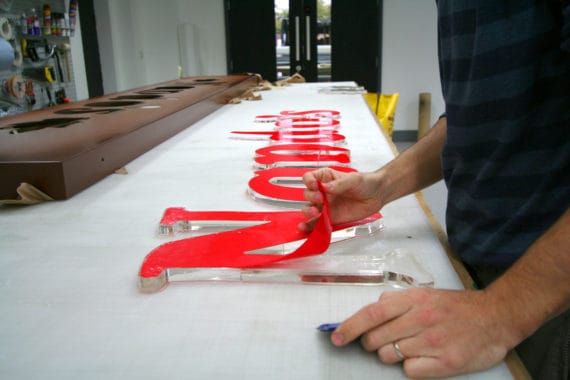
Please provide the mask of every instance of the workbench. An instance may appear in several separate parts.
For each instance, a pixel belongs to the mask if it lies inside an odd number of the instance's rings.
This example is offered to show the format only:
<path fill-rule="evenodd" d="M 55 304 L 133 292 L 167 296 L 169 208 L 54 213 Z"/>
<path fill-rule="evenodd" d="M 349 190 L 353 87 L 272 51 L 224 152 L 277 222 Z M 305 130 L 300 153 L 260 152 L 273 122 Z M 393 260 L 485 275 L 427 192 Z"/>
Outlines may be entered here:
<path fill-rule="evenodd" d="M 157 234 L 159 220 L 167 207 L 184 207 L 190 210 L 276 211 L 289 209 L 255 200 L 248 192 L 248 181 L 254 176 L 253 151 L 267 145 L 268 141 L 235 139 L 230 131 L 261 129 L 254 117 L 288 110 L 333 109 L 341 112 L 341 131 L 351 152 L 352 166 L 360 171 L 374 170 L 393 158 L 395 153 L 360 94 L 319 93 L 331 83 L 306 83 L 261 92 L 262 100 L 226 105 L 126 165 L 126 174 L 112 174 L 68 199 L 27 206 L 0 206 L 0 379 L 330 379 L 405 378 L 401 365 L 386 365 L 355 343 L 343 348 L 333 347 L 327 334 L 315 330 L 321 323 L 342 321 L 363 306 L 376 301 L 384 290 L 394 290 L 392 286 L 322 285 L 258 281 L 203 281 L 172 283 L 160 292 L 144 293 L 138 287 L 138 271 L 146 254 L 169 239 Z M 412 194 L 383 208 L 383 231 L 331 246 L 331 250 L 386 252 L 399 249 L 411 253 L 433 277 L 436 288 L 455 289 L 464 288 L 420 200 Z M 504 363 L 484 372 L 458 377 L 464 379 L 511 379 L 511 373 Z"/>

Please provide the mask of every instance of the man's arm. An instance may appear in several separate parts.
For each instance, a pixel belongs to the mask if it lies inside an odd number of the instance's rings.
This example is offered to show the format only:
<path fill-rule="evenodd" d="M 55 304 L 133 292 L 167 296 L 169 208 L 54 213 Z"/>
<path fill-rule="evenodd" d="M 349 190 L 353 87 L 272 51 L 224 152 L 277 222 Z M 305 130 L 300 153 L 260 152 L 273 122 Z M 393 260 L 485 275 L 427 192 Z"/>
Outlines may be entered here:
<path fill-rule="evenodd" d="M 372 175 L 376 177 L 377 187 L 382 193 L 381 198 L 384 205 L 403 196 L 416 192 L 442 179 L 441 162 L 441 155 L 447 132 L 447 119 L 442 116 L 431 129 L 428 134 L 389 163 L 376 171 Z"/>
<path fill-rule="evenodd" d="M 570 209 L 568 208 L 558 221 L 530 246 L 526 252 L 507 272 L 488 287 L 486 291 L 498 306 L 497 312 L 512 316 L 512 322 L 515 329 L 513 338 L 515 344 L 530 335 L 546 321 L 556 316 L 570 307 Z"/>
<path fill-rule="evenodd" d="M 307 188 L 304 193 L 310 204 L 304 207 L 303 211 L 309 221 L 299 225 L 300 230 L 309 231 L 313 229 L 322 207 L 323 197 L 316 182 L 321 182 L 326 190 L 332 217 L 333 223 L 343 223 L 361 219 L 379 210 L 390 201 L 417 191 L 437 181 L 442 178 L 441 165 L 441 154 L 447 131 L 446 118 L 441 117 L 426 136 L 386 165 L 374 172 L 362 172 L 345 173 L 336 171 L 329 168 L 322 168 L 305 174 L 303 179 Z"/>

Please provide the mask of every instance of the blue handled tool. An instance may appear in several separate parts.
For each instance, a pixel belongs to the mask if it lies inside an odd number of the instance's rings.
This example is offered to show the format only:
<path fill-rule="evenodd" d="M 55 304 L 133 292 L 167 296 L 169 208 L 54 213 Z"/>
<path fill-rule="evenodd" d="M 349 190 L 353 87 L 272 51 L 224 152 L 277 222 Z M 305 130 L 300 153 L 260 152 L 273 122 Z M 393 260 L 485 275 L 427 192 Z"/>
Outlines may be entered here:
<path fill-rule="evenodd" d="M 318 330 L 322 332 L 331 332 L 335 330 L 340 324 L 341 323 L 326 323 L 318 326 L 317 329 Z"/>

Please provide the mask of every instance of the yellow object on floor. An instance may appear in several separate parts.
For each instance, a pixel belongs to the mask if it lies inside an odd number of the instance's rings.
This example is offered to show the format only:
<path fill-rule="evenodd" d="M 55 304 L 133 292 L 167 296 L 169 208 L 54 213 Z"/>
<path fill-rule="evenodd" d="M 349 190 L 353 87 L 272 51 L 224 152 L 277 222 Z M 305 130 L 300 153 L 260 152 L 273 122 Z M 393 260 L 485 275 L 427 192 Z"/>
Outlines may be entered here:
<path fill-rule="evenodd" d="M 400 94 L 398 93 L 388 94 L 366 93 L 364 96 L 367 102 L 377 117 L 382 126 L 391 138 L 393 134 L 393 128 L 396 110 L 396 108 Z"/>

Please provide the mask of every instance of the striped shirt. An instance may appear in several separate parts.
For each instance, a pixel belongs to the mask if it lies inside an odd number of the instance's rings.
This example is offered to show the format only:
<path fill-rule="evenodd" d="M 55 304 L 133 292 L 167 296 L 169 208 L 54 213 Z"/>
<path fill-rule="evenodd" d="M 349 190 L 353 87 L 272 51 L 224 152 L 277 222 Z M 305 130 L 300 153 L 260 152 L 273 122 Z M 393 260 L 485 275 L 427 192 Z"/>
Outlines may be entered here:
<path fill-rule="evenodd" d="M 521 256 L 529 246 L 564 213 L 570 204 L 570 1 L 439 0 L 438 8 L 439 60 L 443 94 L 446 106 L 447 136 L 442 155 L 442 170 L 449 193 L 446 218 L 449 240 L 453 249 L 468 264 L 506 268 Z"/>

